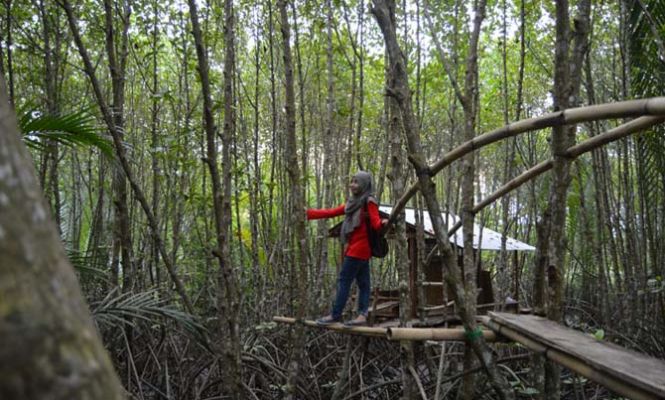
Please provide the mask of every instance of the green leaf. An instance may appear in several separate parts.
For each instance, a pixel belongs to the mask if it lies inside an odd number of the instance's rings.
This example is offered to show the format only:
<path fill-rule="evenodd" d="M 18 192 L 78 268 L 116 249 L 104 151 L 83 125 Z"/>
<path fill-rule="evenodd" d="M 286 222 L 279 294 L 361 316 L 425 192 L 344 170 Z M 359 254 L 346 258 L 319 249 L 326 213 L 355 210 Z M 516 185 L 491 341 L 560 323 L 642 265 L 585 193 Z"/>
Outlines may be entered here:
<path fill-rule="evenodd" d="M 518 389 L 518 393 L 523 394 L 521 395 L 526 395 L 530 396 L 539 394 L 539 392 L 537 389 L 530 387 L 529 387 L 522 389 Z"/>
<path fill-rule="evenodd" d="M 593 336 L 598 340 L 603 340 L 605 336 L 605 333 L 603 329 L 597 329 Z"/>

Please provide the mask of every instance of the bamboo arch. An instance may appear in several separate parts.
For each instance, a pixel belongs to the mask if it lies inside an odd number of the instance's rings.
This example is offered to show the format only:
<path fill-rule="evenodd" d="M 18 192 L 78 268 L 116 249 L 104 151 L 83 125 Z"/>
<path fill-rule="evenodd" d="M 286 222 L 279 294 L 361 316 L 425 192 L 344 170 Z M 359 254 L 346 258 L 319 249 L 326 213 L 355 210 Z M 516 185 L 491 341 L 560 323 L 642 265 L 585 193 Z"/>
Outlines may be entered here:
<path fill-rule="evenodd" d="M 562 156 L 572 159 L 575 159 L 581 155 L 588 152 L 619 139 L 649 128 L 665 121 L 665 116 L 645 116 L 636 119 L 612 129 L 602 134 L 592 137 L 569 148 Z M 527 182 L 539 176 L 553 167 L 553 159 L 542 162 L 529 169 L 511 180 L 502 186 L 489 196 L 476 205 L 470 212 L 474 215 L 503 196 Z M 462 224 L 460 219 L 448 232 L 449 236 L 456 232 Z"/>
<path fill-rule="evenodd" d="M 471 140 L 461 144 L 444 155 L 440 160 L 428 167 L 430 176 L 435 175 L 454 161 L 470 153 L 495 142 L 524 133 L 551 127 L 609 119 L 639 117 L 634 120 L 578 144 L 568 149 L 565 155 L 574 158 L 585 152 L 589 151 L 612 141 L 665 121 L 665 97 L 655 97 L 653 98 L 633 100 L 573 108 L 546 114 L 541 116 L 518 121 L 478 136 Z M 493 199 L 479 209 L 481 209 L 525 182 L 550 169 L 552 164 L 550 160 L 539 164 L 506 184 L 489 197 Z M 389 219 L 391 224 L 395 222 L 398 214 L 402 212 L 408 202 L 419 190 L 419 183 L 417 182 L 410 186 L 394 206 Z M 516 186 L 510 186 L 521 182 L 517 179 L 524 180 Z"/>

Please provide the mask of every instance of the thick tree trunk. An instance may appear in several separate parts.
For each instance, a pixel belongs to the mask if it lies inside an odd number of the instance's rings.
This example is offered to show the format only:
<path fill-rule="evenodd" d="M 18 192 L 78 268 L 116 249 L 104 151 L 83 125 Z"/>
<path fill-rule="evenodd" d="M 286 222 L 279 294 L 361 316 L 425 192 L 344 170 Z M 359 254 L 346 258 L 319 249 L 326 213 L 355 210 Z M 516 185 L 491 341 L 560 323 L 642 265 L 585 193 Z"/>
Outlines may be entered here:
<path fill-rule="evenodd" d="M 0 169 L 0 238 L 0 351 L 0 399 L 124 399 L 124 393 L 102 344 L 81 293 L 73 270 L 67 258 L 38 184 L 32 162 L 20 139 L 14 114 L 6 96 L 4 80 L 0 79 Z"/>
<path fill-rule="evenodd" d="M 463 252 L 464 276 L 464 287 L 466 298 L 467 311 L 473 319 L 476 314 L 477 289 L 476 284 L 477 271 L 476 262 L 476 253 L 473 248 L 474 232 L 474 221 L 475 215 L 472 210 L 474 204 L 475 172 L 475 153 L 471 153 L 465 157 L 463 161 L 462 195 L 462 216 L 464 245 Z M 466 70 L 464 88 L 464 97 L 460 98 L 464 111 L 464 137 L 467 142 L 475 137 L 476 120 L 478 116 L 479 103 L 478 88 L 478 45 L 481 26 L 485 16 L 486 0 L 479 0 L 474 8 L 474 15 L 473 28 L 470 39 L 470 44 L 466 60 Z M 464 375 L 464 398 L 471 400 L 475 397 L 475 377 L 473 373 Z M 471 347 L 467 345 L 465 349 L 465 370 L 469 371 L 477 368 L 473 360 Z"/>

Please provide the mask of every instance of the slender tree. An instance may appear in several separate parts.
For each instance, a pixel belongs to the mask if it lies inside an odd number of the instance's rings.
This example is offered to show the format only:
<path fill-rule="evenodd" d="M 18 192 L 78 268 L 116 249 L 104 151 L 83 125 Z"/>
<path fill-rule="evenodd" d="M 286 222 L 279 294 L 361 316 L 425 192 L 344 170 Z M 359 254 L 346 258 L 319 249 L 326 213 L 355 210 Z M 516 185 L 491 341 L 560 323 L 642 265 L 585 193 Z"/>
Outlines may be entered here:
<path fill-rule="evenodd" d="M 217 248 L 212 252 L 218 261 L 218 284 L 219 292 L 218 305 L 222 327 L 225 334 L 222 341 L 222 353 L 226 360 L 225 374 L 229 381 L 220 388 L 235 398 L 241 398 L 243 394 L 241 386 L 241 366 L 239 328 L 237 319 L 239 304 L 237 282 L 230 255 L 231 203 L 231 169 L 230 148 L 232 144 L 232 137 L 235 133 L 235 117 L 232 109 L 233 105 L 234 19 L 231 0 L 226 0 L 224 9 L 225 21 L 224 27 L 225 39 L 224 99 L 225 109 L 222 143 L 222 161 L 223 169 L 221 178 L 218 166 L 217 133 L 213 113 L 212 97 L 210 87 L 208 54 L 199 20 L 196 1 L 189 0 L 190 15 L 197 56 L 203 101 L 203 123 L 206 135 L 206 155 L 205 162 L 209 169 L 212 186 L 213 206 Z"/>
<path fill-rule="evenodd" d="M 288 175 L 289 193 L 289 202 L 291 206 L 287 213 L 289 225 L 294 228 L 292 232 L 294 236 L 291 241 L 293 250 L 290 263 L 292 282 L 296 290 L 291 300 L 297 319 L 304 319 L 307 308 L 308 291 L 307 287 L 308 255 L 304 212 L 305 208 L 302 179 L 297 155 L 296 120 L 295 115 L 296 111 L 292 56 L 290 42 L 290 26 L 288 14 L 288 0 L 278 0 L 278 6 L 280 18 L 283 52 L 283 63 L 285 78 L 284 82 L 285 88 L 285 147 L 287 156 L 286 165 L 286 171 Z M 295 399 L 304 355 L 304 327 L 299 325 L 294 329 L 291 339 L 291 348 L 287 392 L 289 399 Z"/>
<path fill-rule="evenodd" d="M 562 317 L 563 297 L 565 270 L 565 252 L 566 200 L 568 188 L 570 184 L 570 159 L 561 156 L 575 141 L 576 126 L 554 127 L 552 135 L 551 149 L 553 156 L 553 183 L 550 190 L 548 208 L 541 223 L 548 227 L 546 236 L 538 237 L 548 241 L 547 268 L 546 272 L 548 300 L 547 316 L 551 319 L 559 322 Z M 573 51 L 571 55 L 569 40 L 570 30 L 569 9 L 568 0 L 556 0 L 556 35 L 554 89 L 554 110 L 563 110 L 577 103 L 582 73 L 583 62 L 587 52 L 590 8 L 590 2 L 586 0 L 578 3 L 579 14 L 575 22 L 575 33 Z M 560 398 L 560 367 L 548 361 L 545 368 L 545 392 L 548 399 Z M 551 211 L 551 219 L 547 219 Z"/>

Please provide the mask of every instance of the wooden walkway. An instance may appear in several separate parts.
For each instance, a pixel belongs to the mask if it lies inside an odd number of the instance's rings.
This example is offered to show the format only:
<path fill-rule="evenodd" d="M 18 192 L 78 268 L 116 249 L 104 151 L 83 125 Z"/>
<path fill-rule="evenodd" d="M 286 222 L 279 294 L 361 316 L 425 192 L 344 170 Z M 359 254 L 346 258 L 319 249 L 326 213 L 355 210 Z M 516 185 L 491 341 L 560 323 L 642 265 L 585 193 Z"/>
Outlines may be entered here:
<path fill-rule="evenodd" d="M 572 371 L 604 386 L 622 396 L 632 399 L 665 400 L 665 361 L 629 350 L 608 342 L 598 340 L 591 336 L 538 316 L 490 312 L 487 316 L 478 317 L 482 323 L 491 329 L 482 331 L 486 341 L 495 341 L 499 335 L 522 344 L 534 352 L 538 353 Z M 392 340 L 406 340 L 465 341 L 464 329 L 459 328 L 398 328 L 395 320 L 389 321 L 370 327 L 347 327 L 340 323 L 321 326 L 310 320 L 298 320 L 289 317 L 275 316 L 272 321 L 288 324 L 298 324 L 347 334 L 385 338 Z"/>
<path fill-rule="evenodd" d="M 600 341 L 590 335 L 567 328 L 554 322 L 538 316 L 497 313 L 490 312 L 488 317 L 483 317 L 483 323 L 496 332 L 524 345 L 533 351 L 544 355 L 555 362 L 605 386 L 619 394 L 632 399 L 665 399 L 665 361 L 647 356 L 618 346 L 608 342 Z"/>

